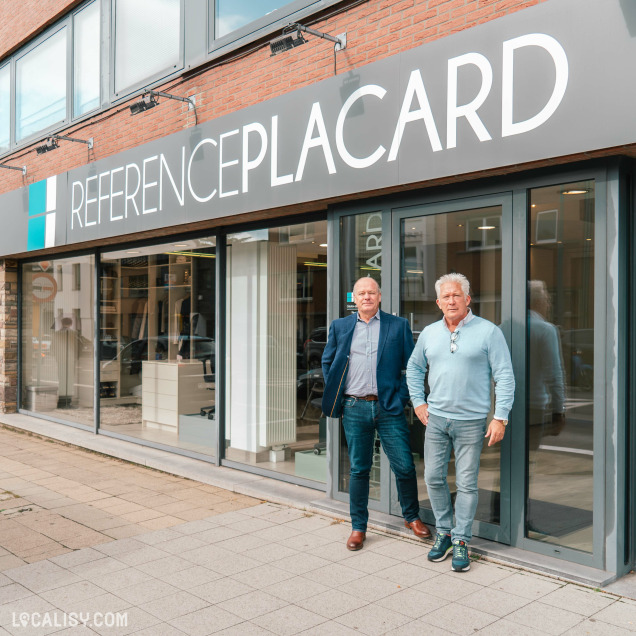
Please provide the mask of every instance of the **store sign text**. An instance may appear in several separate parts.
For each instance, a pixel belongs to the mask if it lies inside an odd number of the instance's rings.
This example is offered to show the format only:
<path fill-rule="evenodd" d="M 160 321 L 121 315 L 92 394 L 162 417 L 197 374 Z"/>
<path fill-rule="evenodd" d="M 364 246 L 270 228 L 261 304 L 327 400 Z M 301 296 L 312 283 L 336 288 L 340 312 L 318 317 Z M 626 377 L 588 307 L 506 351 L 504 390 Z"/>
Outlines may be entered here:
<path fill-rule="evenodd" d="M 341 170 L 352 169 L 363 170 L 381 161 L 389 163 L 398 159 L 404 135 L 423 135 L 423 141 L 433 153 L 457 147 L 457 123 L 464 118 L 480 143 L 491 140 L 496 131 L 488 130 L 478 112 L 492 93 L 494 74 L 490 61 L 482 54 L 473 52 L 448 59 L 445 130 L 440 129 L 440 122 L 435 119 L 421 70 L 413 69 L 401 97 L 396 120 L 383 127 L 370 126 L 369 130 L 377 133 L 379 138 L 374 150 L 366 156 L 355 156 L 345 143 L 345 132 L 350 111 L 357 101 L 364 98 L 385 99 L 388 90 L 378 84 L 366 84 L 354 91 L 342 105 L 334 122 L 324 116 L 325 107 L 319 100 L 312 103 L 294 173 L 279 174 L 279 148 L 287 147 L 285 135 L 290 134 L 276 113 L 265 123 L 254 121 L 212 137 L 202 138 L 191 150 L 181 145 L 180 157 L 159 153 L 71 182 L 71 230 L 120 221 L 162 211 L 166 192 L 183 208 L 188 198 L 203 205 L 212 200 L 238 196 L 250 192 L 250 175 L 267 160 L 269 164 L 268 184 L 272 189 L 303 181 L 309 153 L 317 153 L 330 176 L 338 172 L 336 157 L 341 161 Z M 568 81 L 568 60 L 564 50 L 557 40 L 546 34 L 534 33 L 503 42 L 501 71 L 501 129 L 496 133 L 502 138 L 526 133 L 541 126 L 553 115 L 564 97 Z M 522 121 L 514 121 L 513 90 L 515 80 L 515 51 L 525 47 L 539 47 L 549 54 L 554 66 L 554 83 L 550 97 L 538 112 Z M 482 80 L 474 98 L 467 103 L 458 104 L 460 67 L 476 67 Z M 206 164 L 206 185 L 195 184 L 192 167 L 203 158 L 209 163 L 211 156 L 215 165 Z M 445 144 L 441 142 L 445 131 Z"/>

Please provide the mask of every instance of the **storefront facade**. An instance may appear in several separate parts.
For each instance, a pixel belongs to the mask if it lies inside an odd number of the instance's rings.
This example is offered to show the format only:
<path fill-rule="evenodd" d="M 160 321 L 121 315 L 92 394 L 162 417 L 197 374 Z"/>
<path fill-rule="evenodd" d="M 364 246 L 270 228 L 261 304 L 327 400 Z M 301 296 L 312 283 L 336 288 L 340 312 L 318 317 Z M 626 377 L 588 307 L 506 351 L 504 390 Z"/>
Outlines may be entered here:
<path fill-rule="evenodd" d="M 495 15 L 472 1 L 460 31 L 450 3 L 278 2 L 272 17 L 244 13 L 245 22 L 232 29 L 222 2 L 168 3 L 184 31 L 166 46 L 164 65 L 179 68 L 154 82 L 152 89 L 193 99 L 177 106 L 167 97 L 132 118 L 127 109 L 149 84 L 135 69 L 119 65 L 116 45 L 98 87 L 78 81 L 95 73 L 76 71 L 66 120 L 17 98 L 39 45 L 54 49 L 56 36 L 75 46 L 91 18 L 125 43 L 129 3 L 92 1 L 61 15 L 55 25 L 0 60 L 0 78 L 9 77 L 6 153 L 0 163 L 19 169 L 1 175 L 0 210 L 5 221 L 0 241 L 4 265 L 4 408 L 314 488 L 338 503 L 348 501 L 348 457 L 340 423 L 320 413 L 323 384 L 320 361 L 330 321 L 352 310 L 350 294 L 356 278 L 369 275 L 382 285 L 382 309 L 408 319 L 415 337 L 440 316 L 435 304 L 434 280 L 451 270 L 465 273 L 471 281 L 473 311 L 501 326 L 511 351 L 518 386 L 508 433 L 501 445 L 484 450 L 475 531 L 478 537 L 604 572 L 608 581 L 629 571 L 634 563 L 634 441 L 631 409 L 633 245 L 632 199 L 635 87 L 622 79 L 635 52 L 636 13 L 620 0 L 599 1 L 519 2 Z M 314 29 L 347 35 L 346 49 L 327 53 L 318 39 L 270 60 L 262 47 L 288 22 L 309 19 Z M 379 513 L 399 515 L 397 495 L 386 457 L 377 449 L 370 506 Z M 423 429 L 407 408 L 419 480 L 422 518 L 433 522 L 423 480 Z M 231 90 L 250 63 L 260 75 L 244 102 L 233 101 Z M 395 22 L 436 25 L 445 27 L 404 29 L 422 40 L 391 48 Z M 68 153 L 34 151 L 52 133 Z M 93 140 L 90 147 L 64 140 L 63 136 Z M 318 48 L 322 72 L 310 79 Z M 208 17 L 197 21 L 196 6 Z"/>

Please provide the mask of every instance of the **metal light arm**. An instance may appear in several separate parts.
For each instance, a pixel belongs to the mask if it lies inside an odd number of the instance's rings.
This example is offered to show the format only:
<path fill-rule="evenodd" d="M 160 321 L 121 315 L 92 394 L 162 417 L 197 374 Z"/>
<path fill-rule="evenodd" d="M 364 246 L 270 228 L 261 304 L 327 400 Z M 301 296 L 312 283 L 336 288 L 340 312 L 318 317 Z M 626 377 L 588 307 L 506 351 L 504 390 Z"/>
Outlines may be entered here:
<path fill-rule="evenodd" d="M 12 166 L 0 163 L 0 168 L 3 168 L 13 170 L 18 170 L 22 172 L 23 176 L 26 176 L 27 172 L 26 164 L 25 166 L 18 167 Z"/>
<path fill-rule="evenodd" d="M 326 40 L 334 42 L 336 45 L 335 50 L 341 50 L 346 48 L 346 35 L 338 37 L 315 30 L 298 23 L 293 24 L 289 25 L 289 30 L 296 30 L 304 32 Z"/>
<path fill-rule="evenodd" d="M 162 97 L 188 103 L 194 111 L 195 117 L 195 125 L 198 124 L 198 120 L 195 102 L 192 98 L 188 98 L 174 95 L 160 91 L 149 90 L 151 91 L 147 91 L 147 94 L 150 94 L 151 96 Z"/>
<path fill-rule="evenodd" d="M 57 135 L 51 135 L 51 138 L 61 140 L 65 140 L 73 142 L 83 143 L 88 145 L 88 149 L 91 150 L 94 145 L 94 141 L 92 137 L 87 140 L 80 139 L 67 136 Z"/>

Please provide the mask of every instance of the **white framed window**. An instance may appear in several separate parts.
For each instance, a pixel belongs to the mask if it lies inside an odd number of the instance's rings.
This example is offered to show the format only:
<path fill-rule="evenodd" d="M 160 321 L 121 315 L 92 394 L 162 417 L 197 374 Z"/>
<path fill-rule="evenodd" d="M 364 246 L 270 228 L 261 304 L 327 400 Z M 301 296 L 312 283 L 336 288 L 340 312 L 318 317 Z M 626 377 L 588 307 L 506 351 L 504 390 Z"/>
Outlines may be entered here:
<path fill-rule="evenodd" d="M 94 1 L 74 15 L 73 52 L 73 117 L 78 117 L 99 107 L 100 103 L 100 56 L 101 48 L 100 25 L 100 1 Z"/>
<path fill-rule="evenodd" d="M 68 29 L 65 26 L 33 48 L 16 61 L 16 132 L 15 139 L 19 142 L 37 132 L 65 120 L 67 113 L 67 73 Z"/>
<path fill-rule="evenodd" d="M 114 37 L 114 91 L 116 95 L 140 85 L 162 74 L 172 72 L 182 64 L 182 0 L 115 0 Z"/>

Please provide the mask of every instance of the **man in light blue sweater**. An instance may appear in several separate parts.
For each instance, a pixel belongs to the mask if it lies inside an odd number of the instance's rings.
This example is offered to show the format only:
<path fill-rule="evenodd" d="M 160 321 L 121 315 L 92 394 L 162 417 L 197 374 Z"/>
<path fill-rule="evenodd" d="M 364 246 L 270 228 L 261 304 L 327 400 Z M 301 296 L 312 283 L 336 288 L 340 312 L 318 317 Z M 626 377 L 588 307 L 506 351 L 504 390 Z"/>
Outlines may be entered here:
<path fill-rule="evenodd" d="M 501 329 L 489 321 L 473 315 L 470 309 L 469 281 L 461 274 L 451 272 L 436 281 L 437 304 L 444 314 L 443 319 L 423 329 L 408 363 L 406 374 L 410 396 L 417 416 L 426 427 L 424 450 L 425 480 L 436 522 L 437 537 L 427 559 L 442 562 L 452 550 L 452 569 L 459 572 L 470 570 L 468 544 L 472 536 L 472 525 L 478 504 L 478 472 L 484 439 L 489 438 L 488 446 L 494 445 L 503 439 L 514 397 L 514 378 L 509 351 Z M 447 474 L 451 451 L 454 450 L 456 478 L 455 525 Z M 487 418 L 491 406 L 491 387 L 493 379 L 495 383 L 495 416 L 489 424 Z M 429 393 L 424 389 L 427 372 Z"/>

